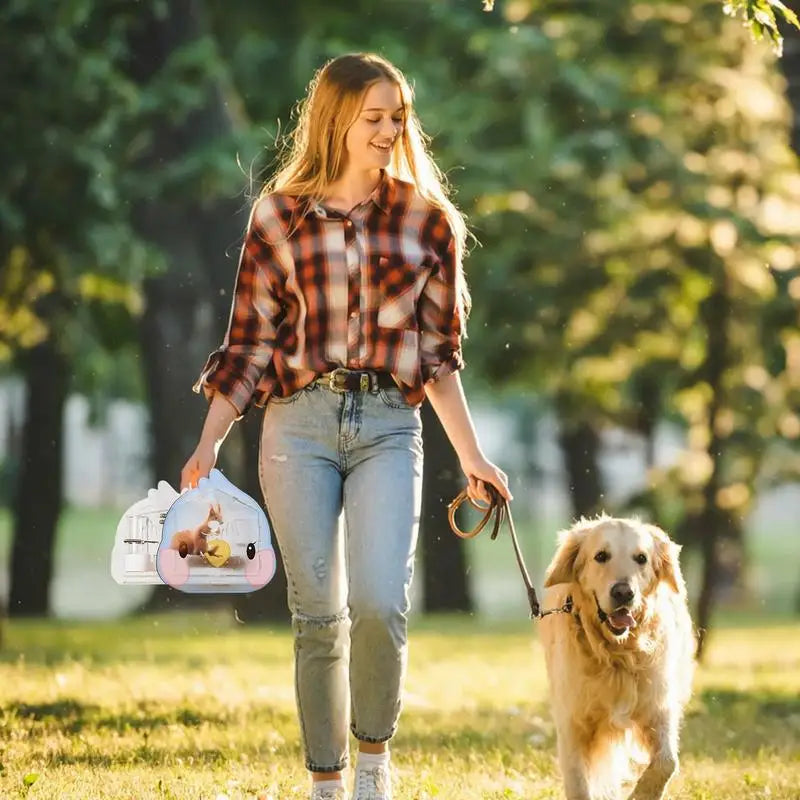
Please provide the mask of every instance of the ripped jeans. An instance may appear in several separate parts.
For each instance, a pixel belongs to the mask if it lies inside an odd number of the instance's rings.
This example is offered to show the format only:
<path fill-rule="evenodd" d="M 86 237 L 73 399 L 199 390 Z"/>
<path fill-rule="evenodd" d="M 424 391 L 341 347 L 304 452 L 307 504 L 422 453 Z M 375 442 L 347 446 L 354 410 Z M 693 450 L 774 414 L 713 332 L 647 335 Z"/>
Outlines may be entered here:
<path fill-rule="evenodd" d="M 348 726 L 358 740 L 381 743 L 393 737 L 399 717 L 407 651 L 407 616 L 421 501 L 422 451 L 420 411 L 408 405 L 398 389 L 339 393 L 314 384 L 287 398 L 272 398 L 265 411 L 260 450 L 260 478 L 270 520 L 284 561 L 295 642 L 295 691 L 307 769 L 317 772 L 342 771 L 348 760 Z"/>

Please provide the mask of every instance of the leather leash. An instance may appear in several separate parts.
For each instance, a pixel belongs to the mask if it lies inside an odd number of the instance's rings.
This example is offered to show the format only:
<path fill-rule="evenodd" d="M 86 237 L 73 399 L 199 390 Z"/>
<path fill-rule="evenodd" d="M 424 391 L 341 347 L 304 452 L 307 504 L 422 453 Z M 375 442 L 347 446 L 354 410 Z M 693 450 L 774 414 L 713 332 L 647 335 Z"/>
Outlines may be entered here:
<path fill-rule="evenodd" d="M 494 522 L 490 539 L 495 540 L 504 521 L 507 521 L 517 561 L 526 589 L 532 619 L 539 619 L 553 613 L 572 613 L 572 598 L 568 597 L 566 602 L 560 607 L 542 611 L 522 555 L 508 501 L 501 497 L 493 485 L 486 486 L 492 501 L 487 505 L 480 504 L 469 497 L 467 489 L 462 490 L 448 506 L 448 521 L 453 532 L 462 539 L 470 539 L 476 537 L 494 517 Z M 471 530 L 463 531 L 456 525 L 455 516 L 458 509 L 466 500 L 472 507 L 483 514 L 483 518 Z"/>

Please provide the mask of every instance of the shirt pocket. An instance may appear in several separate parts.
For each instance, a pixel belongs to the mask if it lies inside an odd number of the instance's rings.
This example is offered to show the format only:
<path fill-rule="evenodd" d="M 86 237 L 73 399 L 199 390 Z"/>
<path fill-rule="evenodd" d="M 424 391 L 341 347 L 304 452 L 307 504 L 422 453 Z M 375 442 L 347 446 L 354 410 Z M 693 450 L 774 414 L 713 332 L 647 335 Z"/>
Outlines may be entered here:
<path fill-rule="evenodd" d="M 418 330 L 417 311 L 417 302 L 430 269 L 423 265 L 414 264 L 396 255 L 389 256 L 374 256 L 375 272 L 380 293 L 378 302 L 377 325 L 383 328 L 411 330 Z"/>

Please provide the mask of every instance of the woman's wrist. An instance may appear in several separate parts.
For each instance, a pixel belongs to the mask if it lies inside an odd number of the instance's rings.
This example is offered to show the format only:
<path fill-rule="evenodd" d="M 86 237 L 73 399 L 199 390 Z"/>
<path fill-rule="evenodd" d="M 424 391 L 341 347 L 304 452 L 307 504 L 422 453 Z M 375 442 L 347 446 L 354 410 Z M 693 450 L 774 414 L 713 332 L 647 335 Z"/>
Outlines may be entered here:
<path fill-rule="evenodd" d="M 212 399 L 200 437 L 198 444 L 198 448 L 210 453 L 217 454 L 237 417 L 237 410 L 228 399 L 216 392 Z"/>
<path fill-rule="evenodd" d="M 197 447 L 198 451 L 210 454 L 216 456 L 224 440 L 214 437 L 209 437 L 201 436 L 200 440 Z"/>
<path fill-rule="evenodd" d="M 460 464 L 465 473 L 476 464 L 485 462 L 486 458 L 481 449 L 477 441 L 471 443 L 461 452 L 456 451 Z"/>

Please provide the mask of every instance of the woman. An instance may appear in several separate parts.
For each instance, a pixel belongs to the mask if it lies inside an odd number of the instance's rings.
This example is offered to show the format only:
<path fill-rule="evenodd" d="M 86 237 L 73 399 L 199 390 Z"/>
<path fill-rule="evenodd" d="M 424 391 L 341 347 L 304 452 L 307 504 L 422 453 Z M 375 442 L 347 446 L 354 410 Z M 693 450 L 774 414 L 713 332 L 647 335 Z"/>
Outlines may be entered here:
<path fill-rule="evenodd" d="M 343 775 L 348 756 L 348 721 L 359 748 L 353 799 L 386 800 L 392 797 L 388 742 L 396 731 L 406 657 L 408 596 L 419 521 L 422 457 L 419 405 L 427 396 L 457 453 L 473 498 L 487 500 L 487 483 L 510 499 L 506 475 L 486 459 L 479 446 L 460 382 L 462 328 L 470 302 L 460 264 L 466 236 L 465 221 L 445 195 L 441 174 L 426 150 L 425 139 L 413 111 L 411 89 L 399 69 L 374 54 L 349 54 L 330 61 L 312 79 L 286 159 L 254 206 L 240 260 L 229 327 L 223 346 L 211 355 L 195 387 L 211 400 L 199 443 L 181 473 L 182 488 L 208 474 L 229 428 L 251 405 L 266 406 L 260 449 L 260 483 L 287 574 L 295 643 L 297 706 L 313 800 L 345 798 Z"/>

